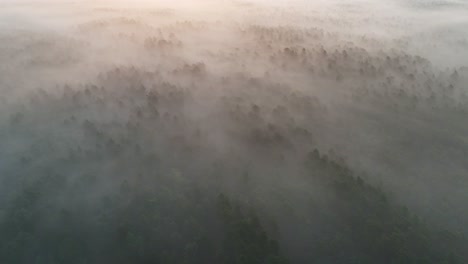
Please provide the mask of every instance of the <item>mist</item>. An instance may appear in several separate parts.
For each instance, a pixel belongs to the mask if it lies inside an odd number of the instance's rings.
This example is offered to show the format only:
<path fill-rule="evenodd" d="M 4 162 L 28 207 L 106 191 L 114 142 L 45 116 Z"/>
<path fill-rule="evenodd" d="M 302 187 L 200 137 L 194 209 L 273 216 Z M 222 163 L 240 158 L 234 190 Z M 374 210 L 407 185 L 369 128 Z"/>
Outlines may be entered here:
<path fill-rule="evenodd" d="M 267 1 L 259 0 L 106 1 L 0 0 L 0 263 L 386 263 L 467 263 L 468 242 L 468 136 L 468 1 L 438 0 Z"/>

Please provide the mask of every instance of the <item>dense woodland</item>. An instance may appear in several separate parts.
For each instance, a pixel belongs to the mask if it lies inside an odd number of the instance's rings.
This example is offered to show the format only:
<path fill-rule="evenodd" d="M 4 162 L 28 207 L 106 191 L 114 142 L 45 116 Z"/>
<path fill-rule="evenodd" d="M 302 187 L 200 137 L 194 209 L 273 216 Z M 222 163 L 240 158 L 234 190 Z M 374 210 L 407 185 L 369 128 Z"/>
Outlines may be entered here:
<path fill-rule="evenodd" d="M 306 9 L 277 7 L 244 2 L 214 3 L 193 7 L 117 8 L 101 0 L 93 2 L 34 5 L 10 3 L 0 17 L 17 16 L 18 26 L 0 33 L 0 264 L 64 264 L 139 263 L 308 264 L 443 264 L 468 263 L 467 157 L 468 68 L 461 66 L 444 67 L 410 49 L 424 42 L 400 33 L 389 39 L 353 30 L 365 26 L 360 19 L 351 19 L 345 6 L 333 6 L 333 11 L 347 15 L 343 19 Z M 407 21 L 392 27 L 395 19 L 383 18 L 389 31 L 415 26 Z M 468 41 L 468 35 L 450 35 L 458 46 Z M 416 36 L 422 39 L 433 37 L 433 45 L 446 45 L 434 34 Z M 22 25 L 19 13 L 39 23 Z"/>
<path fill-rule="evenodd" d="M 32 97 L 23 110 L 10 115 L 2 132 L 10 144 L 24 144 L 2 172 L 5 176 L 2 181 L 1 258 L 8 263 L 464 263 L 466 241 L 463 235 L 432 227 L 406 208 L 391 201 L 383 191 L 370 185 L 349 169 L 344 160 L 334 153 L 320 153 L 314 146 L 313 133 L 297 125 L 291 126 L 287 113 L 274 108 L 271 113 L 277 117 L 276 123 L 266 122 L 266 110 L 258 105 L 224 102 L 225 96 L 220 96 L 224 110 L 220 113 L 210 113 L 209 122 L 235 122 L 233 127 L 222 127 L 231 142 L 229 146 L 215 146 L 213 142 L 214 132 L 203 127 L 203 120 L 193 120 L 190 109 L 196 106 L 195 99 L 188 90 L 165 84 L 150 89 L 140 86 L 117 89 L 90 85 L 73 92 L 66 86 L 59 95 L 41 92 Z M 299 110 L 323 113 L 320 103 L 305 102 Z M 291 101 L 298 106 L 302 95 Z M 47 120 L 44 126 L 37 125 L 37 120 Z M 120 69 L 110 74 L 127 74 Z"/>

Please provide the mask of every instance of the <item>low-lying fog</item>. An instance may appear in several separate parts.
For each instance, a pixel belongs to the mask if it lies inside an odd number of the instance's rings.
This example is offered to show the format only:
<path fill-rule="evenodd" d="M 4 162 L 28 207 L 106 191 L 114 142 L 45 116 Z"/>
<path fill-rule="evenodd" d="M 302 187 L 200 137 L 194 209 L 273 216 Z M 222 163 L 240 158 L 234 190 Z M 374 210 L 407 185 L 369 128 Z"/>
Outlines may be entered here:
<path fill-rule="evenodd" d="M 372 206 L 362 208 L 339 195 L 345 190 L 326 184 L 330 176 L 311 178 L 305 175 L 340 175 L 316 166 L 308 170 L 307 159 L 327 160 L 385 196 L 393 206 L 409 211 L 410 219 L 459 241 L 448 260 L 464 262 L 467 253 L 455 248 L 468 248 L 465 238 L 468 234 L 468 3 L 463 0 L 310 0 L 238 1 L 222 0 L 140 1 L 0 0 L 0 237 L 0 263 L 181 263 L 284 263 L 279 260 L 242 258 L 237 262 L 215 246 L 217 253 L 199 246 L 182 261 L 176 251 L 187 246 L 163 230 L 182 230 L 178 221 L 180 214 L 190 214 L 208 230 L 207 240 L 216 241 L 224 229 L 218 220 L 210 227 L 211 203 L 217 196 L 255 211 L 268 234 L 278 241 L 281 255 L 291 263 L 416 263 L 443 263 L 435 257 L 421 260 L 423 244 L 440 249 L 446 247 L 440 240 L 421 243 L 406 237 L 393 241 L 383 228 L 353 222 L 357 216 L 347 213 L 364 211 L 372 216 L 379 215 Z M 132 210 L 146 201 L 142 194 L 151 196 L 151 201 L 160 201 L 152 210 L 161 215 L 157 220 L 135 224 L 142 216 Z M 128 250 L 124 241 L 133 235 L 140 251 L 119 255 L 115 252 Z M 379 233 L 375 237 L 386 237 L 381 248 L 369 248 L 376 242 L 362 234 Z M 344 238 L 322 245 L 338 229 Z M 406 241 L 411 249 L 400 250 L 395 246 Z M 101 220 L 110 231 L 99 234 Z M 228 252 L 238 256 L 236 247 L 230 244 Z M 340 222 L 343 212 L 352 220 Z M 73 246 L 57 249 L 54 243 Z M 155 227 L 163 231 L 149 235 Z M 359 230 L 350 236 L 345 230 Z M 182 233 L 181 237 L 193 238 L 189 233 Z M 64 214 L 72 219 L 62 223 Z M 417 253 L 408 257 L 405 250 Z M 195 209 L 190 203 L 202 204 Z"/>

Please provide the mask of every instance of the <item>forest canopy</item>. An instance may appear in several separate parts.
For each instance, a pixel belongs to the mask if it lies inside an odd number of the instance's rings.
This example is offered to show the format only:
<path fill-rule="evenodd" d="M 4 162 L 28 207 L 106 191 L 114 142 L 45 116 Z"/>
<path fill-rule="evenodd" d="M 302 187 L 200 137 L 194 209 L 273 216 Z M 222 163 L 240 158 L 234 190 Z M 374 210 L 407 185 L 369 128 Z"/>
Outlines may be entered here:
<path fill-rule="evenodd" d="M 468 263 L 468 181 L 467 177 L 468 53 L 468 5 L 460 1 L 320 1 L 118 1 L 0 1 L 0 186 L 0 264 L 189 263 L 254 264 L 350 263 L 417 264 Z"/>

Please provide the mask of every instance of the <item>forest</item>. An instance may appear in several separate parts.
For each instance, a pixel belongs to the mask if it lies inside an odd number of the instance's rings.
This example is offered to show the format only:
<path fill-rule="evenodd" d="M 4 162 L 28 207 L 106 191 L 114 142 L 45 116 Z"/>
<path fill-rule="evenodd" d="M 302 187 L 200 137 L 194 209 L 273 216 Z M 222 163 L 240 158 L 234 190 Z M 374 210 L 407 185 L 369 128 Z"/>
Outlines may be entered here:
<path fill-rule="evenodd" d="M 351 1 L 347 5 L 339 1 L 211 1 L 107 1 L 0 0 L 0 109 L 0 263 L 9 264 L 167 264 L 200 263 L 239 264 L 433 264 L 468 264 L 468 167 L 465 160 L 468 154 L 468 17 L 463 15 L 468 5 L 462 1 Z"/>

